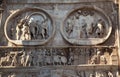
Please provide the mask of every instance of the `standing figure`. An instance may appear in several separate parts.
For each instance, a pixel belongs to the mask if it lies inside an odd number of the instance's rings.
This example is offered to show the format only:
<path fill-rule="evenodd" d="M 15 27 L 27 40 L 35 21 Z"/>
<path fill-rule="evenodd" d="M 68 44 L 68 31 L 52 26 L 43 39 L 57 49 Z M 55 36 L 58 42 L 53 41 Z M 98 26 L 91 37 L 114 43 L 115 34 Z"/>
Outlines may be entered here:
<path fill-rule="evenodd" d="M 45 48 L 42 52 L 42 65 L 44 65 L 45 67 L 46 63 L 46 54 L 47 50 Z"/>
<path fill-rule="evenodd" d="M 74 58 L 74 54 L 71 50 L 70 53 L 68 61 L 68 64 L 71 65 L 73 64 Z"/>
<path fill-rule="evenodd" d="M 67 22 L 66 33 L 67 31 L 69 38 L 71 33 L 72 33 L 74 25 L 74 17 L 72 17 L 68 19 Z"/>
<path fill-rule="evenodd" d="M 104 24 L 102 19 L 99 19 L 97 23 L 96 28 L 95 34 L 97 35 L 94 35 L 98 38 L 104 37 L 103 36 L 105 32 L 104 31 Z"/>
<path fill-rule="evenodd" d="M 90 38 L 94 36 L 91 35 L 93 34 L 94 23 L 92 23 L 90 24 L 86 27 L 87 38 L 88 37 Z"/>
<path fill-rule="evenodd" d="M 78 39 L 80 39 L 80 31 L 81 27 L 80 23 L 79 16 L 80 15 L 76 14 L 74 20 L 74 24 L 73 33 L 72 37 Z"/>
<path fill-rule="evenodd" d="M 22 30 L 21 40 L 30 40 L 31 38 L 30 33 L 29 29 L 30 31 L 29 26 L 27 22 L 27 20 L 25 20 L 25 24 L 24 22 Z"/>
<path fill-rule="evenodd" d="M 94 74 L 90 74 L 89 77 L 95 77 L 95 75 Z"/>
<path fill-rule="evenodd" d="M 32 53 L 32 62 L 33 66 L 37 66 L 38 55 L 34 50 Z"/>
<path fill-rule="evenodd" d="M 64 65 L 66 65 L 67 61 L 67 59 L 63 52 L 61 52 L 61 57 L 60 55 L 61 63 Z"/>
<path fill-rule="evenodd" d="M 48 22 L 47 24 L 48 20 L 49 19 L 45 19 L 41 24 L 41 28 L 42 28 L 41 34 L 43 39 L 46 39 L 48 35 Z"/>
<path fill-rule="evenodd" d="M 83 18 L 81 25 L 82 29 L 81 27 L 80 34 L 80 38 L 87 38 L 88 36 L 87 37 L 87 32 L 86 27 L 87 29 L 87 24 L 85 20 Z"/>
<path fill-rule="evenodd" d="M 17 56 L 18 58 L 18 52 L 15 52 L 11 65 L 12 66 L 16 66 L 18 63 Z"/>
<path fill-rule="evenodd" d="M 42 66 L 42 60 L 43 62 L 42 57 L 42 50 L 40 48 L 39 52 L 37 52 L 38 59 L 37 60 L 37 66 Z"/>
<path fill-rule="evenodd" d="M 103 54 L 100 58 L 100 64 L 107 64 L 107 61 L 104 55 Z"/>
<path fill-rule="evenodd" d="M 25 23 L 25 19 L 21 19 L 17 26 L 16 27 L 16 40 L 20 40 L 21 38 L 23 25 Z"/>
<path fill-rule="evenodd" d="M 112 72 L 109 71 L 108 73 L 108 77 L 114 77 L 112 73 Z"/>
<path fill-rule="evenodd" d="M 23 50 L 23 53 L 21 57 L 21 62 L 22 66 L 25 66 L 26 54 Z"/>
<path fill-rule="evenodd" d="M 91 63 L 89 64 L 100 64 L 100 58 L 101 54 L 100 56 L 101 52 L 99 51 L 96 52 L 98 53 L 91 58 Z"/>
<path fill-rule="evenodd" d="M 30 30 L 31 39 L 37 39 L 37 36 L 39 29 L 37 22 L 39 21 L 35 21 L 34 18 L 30 18 L 30 19 L 28 23 Z"/>
<path fill-rule="evenodd" d="M 26 61 L 25 62 L 25 66 L 31 66 L 32 60 L 32 54 L 30 50 L 28 53 L 27 51 Z"/>

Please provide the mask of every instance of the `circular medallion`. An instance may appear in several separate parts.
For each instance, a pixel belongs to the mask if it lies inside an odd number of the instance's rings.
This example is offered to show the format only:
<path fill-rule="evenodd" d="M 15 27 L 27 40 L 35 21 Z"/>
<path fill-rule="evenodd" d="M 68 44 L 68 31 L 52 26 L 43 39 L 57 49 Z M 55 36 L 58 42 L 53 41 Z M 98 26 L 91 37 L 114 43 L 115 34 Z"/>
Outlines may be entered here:
<path fill-rule="evenodd" d="M 70 43 L 76 45 L 94 45 L 102 43 L 109 38 L 110 35 L 112 30 L 112 25 L 110 20 L 108 16 L 100 9 L 96 7 L 92 7 L 88 6 L 86 7 L 82 7 L 78 9 L 74 10 L 68 14 L 66 18 L 64 19 L 63 24 L 61 28 L 61 33 L 64 39 Z"/>
<path fill-rule="evenodd" d="M 49 14 L 44 11 L 44 10 L 37 8 L 24 8 L 26 9 L 19 10 L 10 15 L 7 19 L 5 23 L 4 32 L 5 30 L 5 35 L 9 42 L 11 42 L 17 45 L 42 45 L 48 42 L 54 35 L 55 31 L 55 27 L 52 19 Z"/>

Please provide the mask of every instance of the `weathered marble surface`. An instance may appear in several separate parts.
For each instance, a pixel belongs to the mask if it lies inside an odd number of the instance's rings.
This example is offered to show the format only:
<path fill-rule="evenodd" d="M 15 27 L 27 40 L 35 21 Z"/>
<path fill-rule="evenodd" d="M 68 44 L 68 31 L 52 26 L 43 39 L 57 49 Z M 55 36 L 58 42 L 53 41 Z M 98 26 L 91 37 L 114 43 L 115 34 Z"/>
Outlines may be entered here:
<path fill-rule="evenodd" d="M 116 5 L 112 0 L 26 0 L 22 1 L 18 0 L 7 0 L 6 5 L 4 8 L 3 17 L 1 27 L 1 35 L 0 35 L 2 38 L 0 43 L 1 45 L 0 48 L 0 65 L 1 77 L 118 77 L 118 44 L 116 40 L 118 39 L 117 31 L 118 25 L 117 16 L 118 18 L 118 12 L 117 14 L 118 9 Z M 31 44 L 29 44 L 26 46 L 20 45 L 22 46 L 17 46 L 17 44 L 11 43 L 8 39 L 7 41 L 5 36 L 3 36 L 4 32 L 2 31 L 4 27 L 4 24 L 9 15 L 13 14 L 18 11 L 25 8 L 25 7 L 36 8 L 42 9 L 51 16 L 52 19 L 55 24 L 55 29 L 56 31 L 54 37 L 47 43 L 43 45 L 33 46 L 35 45 L 29 46 L 27 46 Z M 71 14 L 76 10 L 84 6 L 94 6 L 100 9 L 102 9 L 105 14 L 109 17 L 112 24 L 112 28 L 113 28 L 110 35 L 107 39 L 106 41 L 101 44 L 95 45 L 88 45 L 90 46 L 84 45 L 73 45 L 69 43 L 63 39 L 60 29 L 65 19 L 69 18 L 69 14 Z M 13 37 L 10 38 L 16 40 L 14 39 L 20 40 L 23 42 L 28 40 L 25 40 L 16 38 L 15 32 L 10 32 L 17 28 L 16 27 L 17 19 L 18 18 L 14 17 L 11 19 L 10 25 L 7 27 L 8 35 L 11 36 L 11 33 Z M 108 22 L 104 16 L 103 14 L 103 19 L 106 23 Z M 105 32 L 105 34 L 109 32 L 107 28 Z M 12 29 L 13 25 L 16 28 Z M 23 16 L 19 16 L 23 18 L 24 18 L 24 14 Z M 36 18 L 40 16 L 35 16 L 35 20 Z M 37 36 L 32 36 L 35 37 L 35 41 L 36 41 L 36 37 Z M 30 40 L 28 41 L 34 41 L 33 40 L 34 39 Z M 5 45 L 6 46 L 2 47 L 1 46 Z M 76 37 L 73 39 L 77 39 Z M 95 42 L 94 40 L 91 42 Z M 42 39 L 44 36 L 43 34 Z M 30 12 L 25 12 L 28 13 Z"/>
<path fill-rule="evenodd" d="M 17 2 L 22 3 L 71 3 L 84 2 L 97 2 L 104 1 L 102 2 L 106 1 L 104 2 L 109 1 L 115 1 L 116 3 L 116 0 L 26 0 L 22 1 L 16 0 L 10 0 L 6 2 L 15 3 L 19 3 Z"/>

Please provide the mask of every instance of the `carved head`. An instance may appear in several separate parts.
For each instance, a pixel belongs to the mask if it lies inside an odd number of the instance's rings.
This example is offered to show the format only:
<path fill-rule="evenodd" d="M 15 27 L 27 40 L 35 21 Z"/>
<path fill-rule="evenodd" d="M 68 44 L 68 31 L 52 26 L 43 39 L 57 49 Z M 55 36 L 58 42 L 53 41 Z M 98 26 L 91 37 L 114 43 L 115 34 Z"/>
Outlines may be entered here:
<path fill-rule="evenodd" d="M 29 25 L 34 22 L 35 22 L 34 19 L 35 18 L 30 18 L 28 22 Z"/>
<path fill-rule="evenodd" d="M 97 55 L 100 55 L 101 53 L 101 51 L 99 49 L 97 52 Z"/>

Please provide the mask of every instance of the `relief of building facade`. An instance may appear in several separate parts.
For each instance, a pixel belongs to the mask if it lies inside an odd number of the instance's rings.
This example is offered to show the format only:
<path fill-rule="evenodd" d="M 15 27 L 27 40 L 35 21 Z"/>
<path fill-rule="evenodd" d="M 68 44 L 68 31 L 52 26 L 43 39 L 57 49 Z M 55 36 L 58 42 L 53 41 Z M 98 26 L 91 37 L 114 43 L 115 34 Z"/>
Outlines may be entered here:
<path fill-rule="evenodd" d="M 6 38 L 5 45 L 0 46 L 0 76 L 3 77 L 118 77 L 119 73 L 118 68 L 119 63 L 118 41 L 119 36 L 117 31 L 118 29 L 118 12 L 117 4 L 114 3 L 114 1 L 95 1 L 95 2 L 91 0 L 91 2 L 87 1 L 60 1 L 47 1 L 37 0 L 39 1 L 34 0 L 34 2 L 30 0 L 19 1 L 17 0 L 11 0 L 9 1 L 5 1 L 7 5 L 4 11 L 7 11 L 4 16 L 5 21 L 3 27 L 1 23 L 1 29 L 4 29 L 4 38 Z M 23 7 L 24 4 L 27 7 Z"/>

